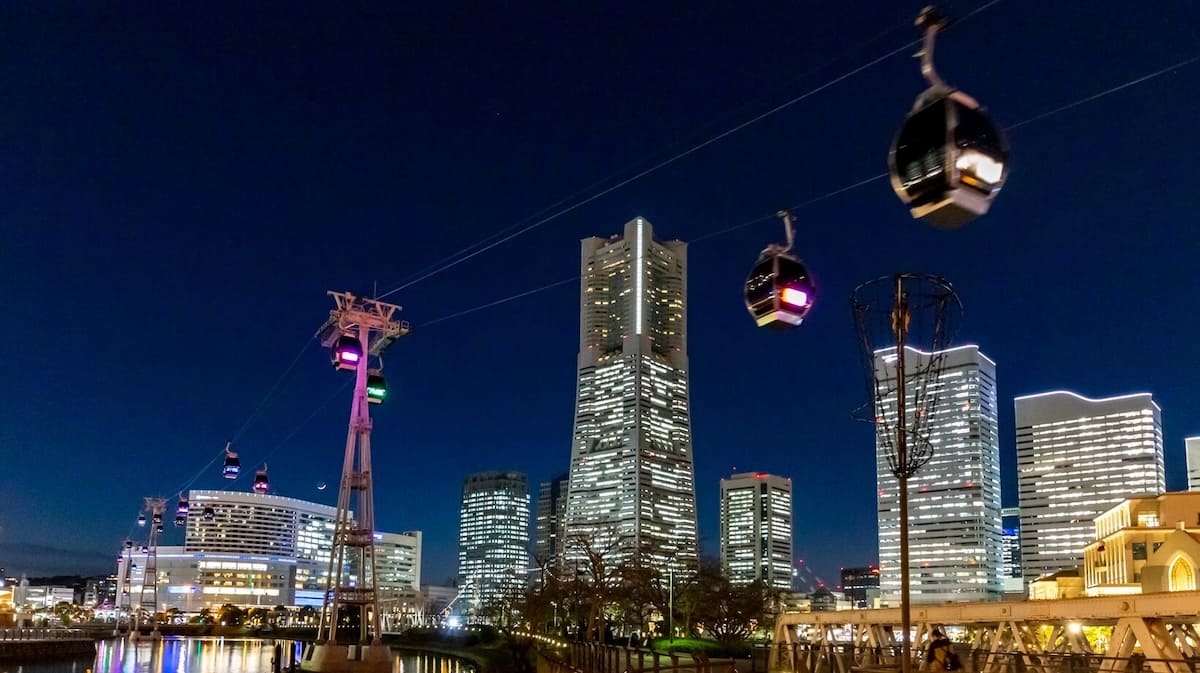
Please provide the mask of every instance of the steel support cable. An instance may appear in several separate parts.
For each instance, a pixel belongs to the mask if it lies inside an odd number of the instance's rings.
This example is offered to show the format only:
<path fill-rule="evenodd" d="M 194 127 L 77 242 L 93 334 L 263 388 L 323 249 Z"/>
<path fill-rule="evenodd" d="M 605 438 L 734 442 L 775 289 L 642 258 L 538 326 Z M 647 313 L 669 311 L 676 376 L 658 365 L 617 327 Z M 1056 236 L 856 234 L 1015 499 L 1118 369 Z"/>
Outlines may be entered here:
<path fill-rule="evenodd" d="M 660 150 L 646 154 L 633 162 L 575 191 L 502 230 L 493 233 L 455 252 L 445 256 L 429 265 L 411 274 L 399 283 L 405 284 L 434 269 L 491 242 L 500 237 L 526 225 L 549 212 L 618 178 L 622 175 L 636 169 L 666 152 L 675 151 L 683 142 L 678 142 L 664 150 Z M 885 30 L 842 51 L 822 63 L 811 68 L 792 78 L 785 86 L 790 87 L 865 47 L 902 28 L 911 26 L 911 20 L 906 20 L 893 25 Z M 740 115 L 764 100 L 767 96 L 763 95 L 739 106 L 725 117 Z M 695 134 L 704 133 L 719 123 L 716 119 L 701 126 Z"/>
<path fill-rule="evenodd" d="M 1003 131 L 1011 131 L 1056 115 L 1175 71 L 1200 61 L 1200 55 L 1196 55 L 1149 73 L 1075 100 L 1005 127 Z M 558 281 L 434 319 L 418 325 L 418 327 L 426 327 L 535 294 L 578 280 L 578 275 Z M 888 174 L 884 172 L 824 193 L 801 202 L 787 210 L 797 210 L 887 178 Z M 771 213 L 727 227 L 711 231 L 689 240 L 689 246 L 697 243 L 759 223 L 778 220 L 778 213 Z"/>
<path fill-rule="evenodd" d="M 1170 73 L 1200 61 L 1200 55 L 1196 55 L 1108 88 L 1099 92 L 1085 96 L 1005 127 L 1004 131 L 1011 131 L 1081 106 Z M 549 290 L 577 280 L 580 276 L 574 276 L 437 318 L 418 325 L 418 327 L 426 327 Z M 792 206 L 790 211 L 806 207 L 886 178 L 886 171 L 811 198 Z M 771 213 L 728 227 L 712 231 L 691 239 L 689 243 L 693 244 L 759 223 L 777 219 L 777 214 Z M 302 354 L 312 344 L 309 338 L 302 350 L 295 358 L 268 394 L 268 399 L 286 375 L 298 362 Z M 224 453 L 224 449 L 186 485 L 190 485 Z M 994 0 L 974 11 L 979 12 L 1001 0 Z M 316 412 L 301 424 L 309 423 Z M 327 405 L 327 400 L 318 410 Z"/>
<path fill-rule="evenodd" d="M 662 169 L 752 125 L 822 92 L 890 58 L 921 44 L 923 40 L 917 39 L 891 50 L 820 85 L 771 108 L 751 118 L 665 159 L 573 204 L 534 221 L 483 246 L 472 252 L 435 267 L 428 271 L 376 297 L 382 299 L 456 266 L 487 251 L 574 211 L 581 207 Z M 1003 0 L 991 0 L 956 21 L 960 23 L 997 4 Z"/>

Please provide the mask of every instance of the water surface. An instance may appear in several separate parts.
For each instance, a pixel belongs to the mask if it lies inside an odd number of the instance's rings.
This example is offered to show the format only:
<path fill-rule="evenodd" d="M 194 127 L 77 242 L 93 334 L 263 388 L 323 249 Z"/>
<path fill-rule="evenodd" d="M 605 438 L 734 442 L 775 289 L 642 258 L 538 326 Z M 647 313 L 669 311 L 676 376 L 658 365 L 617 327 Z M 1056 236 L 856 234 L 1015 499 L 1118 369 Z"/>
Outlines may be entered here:
<path fill-rule="evenodd" d="M 168 637 L 159 641 L 131 643 L 120 638 L 98 642 L 96 659 L 27 664 L 0 663 L 0 673 L 271 673 L 276 644 L 280 646 L 284 671 L 294 658 L 299 661 L 302 643 L 284 640 L 213 638 L 186 638 Z M 475 669 L 469 662 L 438 655 L 398 655 L 394 657 L 393 673 L 474 673 Z"/>

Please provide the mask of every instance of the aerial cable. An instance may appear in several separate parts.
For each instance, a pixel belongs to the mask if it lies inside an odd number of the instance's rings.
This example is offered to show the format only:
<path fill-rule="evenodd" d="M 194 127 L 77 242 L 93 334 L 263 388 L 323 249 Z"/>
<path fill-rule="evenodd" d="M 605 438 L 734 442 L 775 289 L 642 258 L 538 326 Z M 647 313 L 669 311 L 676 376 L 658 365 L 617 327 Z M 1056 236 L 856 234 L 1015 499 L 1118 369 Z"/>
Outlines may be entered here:
<path fill-rule="evenodd" d="M 291 361 L 270 387 L 266 394 L 230 439 L 230 441 L 236 442 L 250 425 L 264 409 L 268 403 L 279 389 L 284 381 L 312 345 L 318 333 L 314 333 L 306 339 Z"/>
<path fill-rule="evenodd" d="M 493 233 L 455 252 L 450 254 L 411 274 L 401 281 L 401 285 L 416 281 L 419 276 L 491 242 L 495 239 L 526 225 L 549 212 L 610 182 L 631 170 L 648 162 L 667 151 L 671 151 L 683 144 L 677 141 L 667 150 L 660 150 L 644 155 L 630 164 L 607 175 L 575 191 L 508 227 Z M 790 87 L 816 73 L 865 47 L 902 28 L 911 28 L 911 20 L 906 19 L 869 38 L 841 51 L 832 57 L 792 78 L 785 87 Z M 767 96 L 763 95 L 744 103 L 731 113 L 723 116 L 739 115 L 763 100 Z M 714 120 L 701 126 L 698 133 L 705 131 L 717 125 L 718 121 Z M 375 298 L 383 298 L 376 291 Z"/>
<path fill-rule="evenodd" d="M 1150 73 L 1142 75 L 1094 94 L 1089 95 L 1007 126 L 1002 130 L 1009 131 L 1028 125 L 1143 83 L 1200 61 L 1200 55 L 1196 55 Z M 580 276 L 574 276 L 437 318 L 418 325 L 422 327 L 436 324 L 542 292 L 578 280 Z M 792 212 L 887 178 L 889 173 L 884 172 L 857 181 L 810 198 L 786 209 Z M 708 232 L 688 240 L 690 245 L 723 235 L 755 224 L 778 219 L 778 213 L 770 213 L 730 226 Z"/>
<path fill-rule="evenodd" d="M 1011 131 L 1095 101 L 1170 73 L 1200 61 L 1200 55 L 1195 55 L 1144 75 L 1139 76 L 1096 93 L 1085 96 L 1005 127 L 1004 131 Z M 428 327 L 539 293 L 579 280 L 579 275 L 557 281 L 420 323 L 417 327 Z M 884 172 L 823 193 L 796 204 L 787 210 L 795 211 L 887 178 L 888 174 Z M 777 219 L 777 213 L 770 213 L 730 226 L 708 232 L 691 239 L 689 243 L 694 244 L 750 226 Z M 298 425 L 266 455 L 268 459 L 306 425 L 345 388 L 345 384 Z M 304 347 L 272 387 L 259 406 L 238 432 L 243 431 L 266 403 L 312 342 L 309 338 Z M 193 477 L 171 493 L 184 491 L 203 475 L 225 452 L 223 448 Z"/>
<path fill-rule="evenodd" d="M 1200 60 L 1200 55 L 1196 55 L 1156 71 L 1136 78 L 1097 93 L 1066 104 L 1009 126 L 1003 130 L 1009 131 L 1094 101 L 1125 89 L 1169 73 L 1192 64 Z"/>
<path fill-rule="evenodd" d="M 774 107 L 769 110 L 686 149 L 567 207 L 558 210 L 492 242 L 469 254 L 437 267 L 379 296 L 382 299 L 451 268 L 504 243 L 565 215 L 674 163 L 702 149 L 777 113 L 906 50 L 910 49 L 921 41 L 914 41 L 906 44 L 866 63 L 817 87 Z"/>
<path fill-rule="evenodd" d="M 424 328 L 474 312 L 506 303 L 569 283 L 579 280 L 580 276 L 573 276 L 545 285 L 468 309 L 447 315 L 419 324 L 418 327 Z"/>
<path fill-rule="evenodd" d="M 254 464 L 265 464 L 278 450 L 282 448 L 322 411 L 332 402 L 338 397 L 355 381 L 351 378 L 347 380 L 313 410 L 304 420 L 293 426 L 290 432 L 270 449 L 263 458 Z"/>
<path fill-rule="evenodd" d="M 654 164 L 590 196 L 517 229 L 467 254 L 439 265 L 421 274 L 376 297 L 382 299 L 460 264 L 504 243 L 565 215 L 695 153 L 700 150 L 830 88 L 880 63 L 921 44 L 921 39 L 908 42 L 821 84 L 772 108 Z M 991 0 L 962 17 L 956 22 L 962 22 L 997 4 L 1003 0 Z"/>

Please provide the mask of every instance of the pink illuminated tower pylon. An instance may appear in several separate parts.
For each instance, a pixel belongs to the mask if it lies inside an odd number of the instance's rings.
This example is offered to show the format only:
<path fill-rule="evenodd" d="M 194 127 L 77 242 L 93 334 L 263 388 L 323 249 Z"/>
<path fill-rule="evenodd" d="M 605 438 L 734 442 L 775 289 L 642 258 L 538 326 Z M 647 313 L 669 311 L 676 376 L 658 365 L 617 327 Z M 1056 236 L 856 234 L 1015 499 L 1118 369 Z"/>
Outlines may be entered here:
<path fill-rule="evenodd" d="M 354 372 L 356 377 L 335 519 L 334 535 L 324 602 L 316 642 L 306 646 L 301 663 L 301 670 L 339 673 L 345 671 L 368 672 L 393 670 L 390 649 L 382 643 L 375 552 L 370 439 L 372 424 L 369 411 L 370 402 L 382 400 L 377 390 L 382 383 L 381 371 L 370 368 L 371 358 L 378 360 L 383 351 L 396 340 L 410 332 L 408 323 L 393 319 L 401 307 L 331 290 L 336 306 L 318 334 L 323 346 L 331 348 L 334 367 Z M 351 629 L 357 616 L 357 636 L 352 643 L 345 636 L 339 644 L 339 613 L 343 607 L 349 609 Z M 357 521 L 351 515 L 351 511 L 357 511 Z"/>

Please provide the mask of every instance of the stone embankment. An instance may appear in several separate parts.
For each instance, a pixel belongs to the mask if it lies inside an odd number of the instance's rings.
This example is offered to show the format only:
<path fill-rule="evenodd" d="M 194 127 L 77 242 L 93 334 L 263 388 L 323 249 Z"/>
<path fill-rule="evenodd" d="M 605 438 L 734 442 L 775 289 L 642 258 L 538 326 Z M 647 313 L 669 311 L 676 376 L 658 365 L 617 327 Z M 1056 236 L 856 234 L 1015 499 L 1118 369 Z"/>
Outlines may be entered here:
<path fill-rule="evenodd" d="M 84 658 L 95 655 L 95 642 L 91 637 L 81 631 L 73 629 L 15 629 L 0 629 L 0 662 L 29 662 Z"/>

